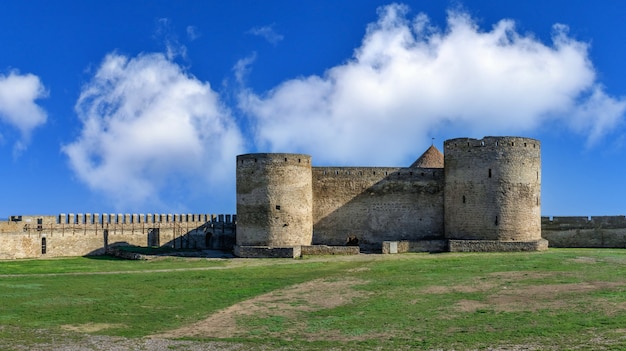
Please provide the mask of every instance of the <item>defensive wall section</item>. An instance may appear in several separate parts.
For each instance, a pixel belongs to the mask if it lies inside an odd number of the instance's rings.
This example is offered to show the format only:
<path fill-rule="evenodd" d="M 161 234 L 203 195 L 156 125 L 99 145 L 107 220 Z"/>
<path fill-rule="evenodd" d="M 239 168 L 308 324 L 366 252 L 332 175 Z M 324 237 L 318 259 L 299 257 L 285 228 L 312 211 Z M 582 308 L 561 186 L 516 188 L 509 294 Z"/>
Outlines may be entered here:
<path fill-rule="evenodd" d="M 602 216 L 580 217 L 558 217 L 541 217 L 542 233 L 542 237 L 549 241 L 550 247 L 567 248 L 626 248 L 626 216 Z"/>
<path fill-rule="evenodd" d="M 383 241 L 390 240 L 403 240 L 414 241 L 438 238 L 443 239 L 444 230 L 443 209 L 444 171 L 439 168 L 428 169 L 369 167 L 313 167 L 313 245 L 337 245 L 355 244 L 366 250 L 379 250 Z"/>
<path fill-rule="evenodd" d="M 124 245 L 150 246 L 157 247 L 166 246 L 179 249 L 216 249 L 231 250 L 234 243 L 236 215 L 181 214 L 61 214 L 57 216 L 13 216 L 6 221 L 0 222 L 0 259 L 95 255 L 104 254 L 109 247 Z"/>

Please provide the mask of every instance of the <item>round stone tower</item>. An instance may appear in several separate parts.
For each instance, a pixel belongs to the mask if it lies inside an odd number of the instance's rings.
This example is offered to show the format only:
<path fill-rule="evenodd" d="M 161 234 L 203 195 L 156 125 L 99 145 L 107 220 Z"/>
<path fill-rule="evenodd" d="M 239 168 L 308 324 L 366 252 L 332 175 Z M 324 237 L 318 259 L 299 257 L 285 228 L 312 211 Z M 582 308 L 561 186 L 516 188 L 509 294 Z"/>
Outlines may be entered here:
<path fill-rule="evenodd" d="M 445 235 L 450 241 L 450 251 L 487 251 L 538 250 L 547 248 L 547 241 L 541 239 L 541 217 L 540 207 L 541 171 L 540 142 L 534 139 L 517 137 L 486 137 L 480 140 L 467 138 L 450 139 L 444 142 L 445 166 L 444 215 Z M 492 241 L 489 245 L 470 242 L 475 240 Z M 475 250 L 462 245 L 474 246 Z"/>
<path fill-rule="evenodd" d="M 311 156 L 302 154 L 266 153 L 246 154 L 237 156 L 236 176 L 237 208 L 237 221 L 236 244 L 242 246 L 289 247 L 312 244 L 313 211 L 312 178 Z"/>

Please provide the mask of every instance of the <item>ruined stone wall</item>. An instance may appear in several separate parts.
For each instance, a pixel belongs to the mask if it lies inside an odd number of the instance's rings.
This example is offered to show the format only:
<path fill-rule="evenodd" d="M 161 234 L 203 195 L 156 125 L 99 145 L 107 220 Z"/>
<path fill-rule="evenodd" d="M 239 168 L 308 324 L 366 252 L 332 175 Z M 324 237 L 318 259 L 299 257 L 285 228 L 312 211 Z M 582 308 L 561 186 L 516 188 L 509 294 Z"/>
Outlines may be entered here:
<path fill-rule="evenodd" d="M 535 241 L 541 239 L 540 206 L 541 168 L 540 142 L 534 139 L 514 137 L 486 137 L 480 140 L 465 138 L 452 139 L 444 142 L 445 158 L 445 234 L 447 239 L 476 240 L 523 241 Z"/>
<path fill-rule="evenodd" d="M 357 238 L 359 247 L 366 249 L 381 249 L 383 240 L 414 240 L 443 237 L 443 169 L 384 168 L 380 167 L 313 167 L 313 195 L 314 199 L 313 214 L 313 244 L 336 245 L 345 245 L 351 237 Z"/>
<path fill-rule="evenodd" d="M 311 166 L 311 157 L 307 155 L 274 153 L 270 154 L 249 154 L 237 156 L 237 164 L 236 168 L 238 229 L 237 236 L 237 246 L 255 246 L 286 247 L 300 245 L 310 245 L 312 236 L 312 212 L 313 204 Z"/>
<path fill-rule="evenodd" d="M 154 214 L 69 214 L 56 216 L 13 216 L 7 221 L 0 222 L 0 259 L 76 256 L 104 254 L 106 246 L 123 245 L 152 246 L 167 246 L 175 248 L 204 249 L 231 249 L 234 243 L 236 219 L 232 215 Z"/>
<path fill-rule="evenodd" d="M 548 217 L 541 217 L 542 229 L 542 236 L 549 241 L 550 247 L 565 248 L 626 248 L 626 217 L 622 216 L 602 216 L 580 217 L 555 217 L 552 218 Z"/>

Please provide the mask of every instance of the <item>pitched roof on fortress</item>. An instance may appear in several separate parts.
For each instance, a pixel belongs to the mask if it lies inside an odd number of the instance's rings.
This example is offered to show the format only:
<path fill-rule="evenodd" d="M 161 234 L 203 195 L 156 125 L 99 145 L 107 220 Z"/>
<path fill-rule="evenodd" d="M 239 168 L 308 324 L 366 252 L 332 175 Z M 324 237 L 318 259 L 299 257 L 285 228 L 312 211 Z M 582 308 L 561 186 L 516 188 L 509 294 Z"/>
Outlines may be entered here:
<path fill-rule="evenodd" d="M 442 153 L 432 144 L 409 168 L 444 168 L 444 157 Z"/>

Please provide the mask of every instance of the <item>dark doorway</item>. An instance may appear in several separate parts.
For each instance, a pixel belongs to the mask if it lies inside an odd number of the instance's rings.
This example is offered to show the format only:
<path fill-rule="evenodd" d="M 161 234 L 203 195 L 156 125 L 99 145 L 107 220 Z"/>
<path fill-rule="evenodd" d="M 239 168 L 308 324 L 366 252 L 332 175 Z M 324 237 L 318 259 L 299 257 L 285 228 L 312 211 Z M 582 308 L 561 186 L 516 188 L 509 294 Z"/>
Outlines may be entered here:
<path fill-rule="evenodd" d="M 159 247 L 160 245 L 160 237 L 159 228 L 151 228 L 148 230 L 147 241 L 147 246 L 150 247 Z"/>
<path fill-rule="evenodd" d="M 212 232 L 207 232 L 205 235 L 205 248 L 210 249 L 212 248 L 211 242 L 213 234 Z"/>
<path fill-rule="evenodd" d="M 103 233 L 104 247 L 105 252 L 109 251 L 108 250 L 108 236 L 109 234 L 108 229 L 104 229 Z"/>

